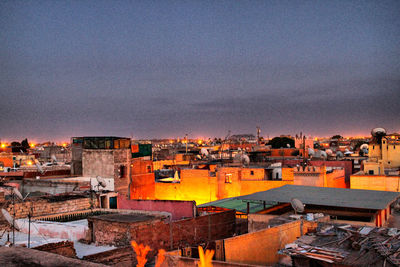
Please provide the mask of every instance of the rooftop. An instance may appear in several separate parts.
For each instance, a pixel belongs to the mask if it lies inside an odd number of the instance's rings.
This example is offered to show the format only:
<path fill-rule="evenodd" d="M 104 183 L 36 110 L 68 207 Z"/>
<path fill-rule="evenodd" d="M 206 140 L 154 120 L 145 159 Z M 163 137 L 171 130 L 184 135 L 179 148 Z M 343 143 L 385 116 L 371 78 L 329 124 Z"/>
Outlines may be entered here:
<path fill-rule="evenodd" d="M 125 222 L 129 223 L 140 222 L 150 221 L 156 219 L 160 218 L 159 217 L 150 215 L 142 214 L 105 214 L 107 215 L 102 215 L 90 217 L 89 219 L 104 220 L 104 221 L 117 222 Z"/>
<path fill-rule="evenodd" d="M 262 201 L 271 202 L 290 203 L 292 198 L 296 198 L 300 200 L 305 204 L 318 205 L 336 207 L 357 208 L 379 210 L 384 209 L 393 202 L 400 196 L 400 193 L 395 192 L 368 190 L 350 189 L 339 188 L 319 187 L 292 185 L 286 185 L 281 187 L 248 195 L 237 197 L 237 199 L 248 201 Z"/>
<path fill-rule="evenodd" d="M 228 199 L 224 199 L 211 202 L 200 205 L 198 207 L 202 208 L 207 207 L 216 207 L 235 210 L 240 212 L 247 213 L 247 202 L 236 198 L 226 198 Z M 270 207 L 274 205 L 266 205 L 264 209 L 264 204 L 260 203 L 250 203 L 250 208 L 249 212 L 251 213 L 255 213 Z"/>

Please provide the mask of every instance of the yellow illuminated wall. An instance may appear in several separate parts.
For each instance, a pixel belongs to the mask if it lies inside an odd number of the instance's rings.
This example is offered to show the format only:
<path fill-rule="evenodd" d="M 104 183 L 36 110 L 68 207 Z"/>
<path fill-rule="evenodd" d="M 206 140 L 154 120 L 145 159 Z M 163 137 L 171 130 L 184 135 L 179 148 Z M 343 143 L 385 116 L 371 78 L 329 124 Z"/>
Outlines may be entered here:
<path fill-rule="evenodd" d="M 400 192 L 400 176 L 395 176 L 375 175 L 350 175 L 350 188 L 353 189 L 376 190 L 381 191 L 389 191 Z"/>

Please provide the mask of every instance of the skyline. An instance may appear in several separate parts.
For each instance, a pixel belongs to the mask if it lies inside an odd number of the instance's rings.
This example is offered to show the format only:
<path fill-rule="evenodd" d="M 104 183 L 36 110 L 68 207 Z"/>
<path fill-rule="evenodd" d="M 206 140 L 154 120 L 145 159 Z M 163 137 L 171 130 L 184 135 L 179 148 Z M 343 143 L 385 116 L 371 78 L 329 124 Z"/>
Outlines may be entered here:
<path fill-rule="evenodd" d="M 102 1 L 90 2 L 44 1 L 40 2 L 2 1 L 0 7 L 0 101 L 3 113 L 0 118 L 2 139 L 20 139 L 31 136 L 37 140 L 65 140 L 72 136 L 91 135 L 132 136 L 136 138 L 170 138 L 184 135 L 224 137 L 227 133 L 254 133 L 259 125 L 263 136 L 302 133 L 315 136 L 344 135 L 369 135 L 371 128 L 384 127 L 390 132 L 399 132 L 400 68 L 400 3 L 396 1 L 361 2 L 307 2 L 292 4 L 279 1 L 261 2 L 179 2 L 172 1 L 154 2 Z"/>

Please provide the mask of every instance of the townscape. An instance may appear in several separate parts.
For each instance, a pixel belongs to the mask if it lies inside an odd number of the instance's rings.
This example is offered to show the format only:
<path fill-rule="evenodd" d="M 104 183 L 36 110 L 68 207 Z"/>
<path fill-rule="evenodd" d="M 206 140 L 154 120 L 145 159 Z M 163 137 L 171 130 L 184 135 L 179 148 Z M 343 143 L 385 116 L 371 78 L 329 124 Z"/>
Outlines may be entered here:
<path fill-rule="evenodd" d="M 131 267 L 323 267 L 400 266 L 400 0 L 343 1 L 221 0 L 112 0 L 0 0 L 0 267 L 126 266 Z"/>
<path fill-rule="evenodd" d="M 168 140 L 134 140 L 125 137 L 97 136 L 72 137 L 69 143 L 56 144 L 52 143 L 36 144 L 25 141 L 1 144 L 0 163 L 2 219 L 0 262 L 5 263 L 13 256 L 13 261 L 25 264 L 93 266 L 99 264 L 117 266 L 134 266 L 138 265 L 137 254 L 131 245 L 133 241 L 150 249 L 145 257 L 148 264 L 155 264 L 159 251 L 164 250 L 162 266 L 194 266 L 199 260 L 199 248 L 213 251 L 212 266 L 310 266 L 329 264 L 344 266 L 397 266 L 400 262 L 400 224 L 400 133 L 387 133 L 384 128 L 373 128 L 371 136 L 348 138 L 337 135 L 327 138 L 311 138 L 301 133 L 294 136 L 281 136 L 265 140 L 257 127 L 257 134 L 244 134 L 228 135 L 223 139 L 191 139 L 187 136 Z"/>

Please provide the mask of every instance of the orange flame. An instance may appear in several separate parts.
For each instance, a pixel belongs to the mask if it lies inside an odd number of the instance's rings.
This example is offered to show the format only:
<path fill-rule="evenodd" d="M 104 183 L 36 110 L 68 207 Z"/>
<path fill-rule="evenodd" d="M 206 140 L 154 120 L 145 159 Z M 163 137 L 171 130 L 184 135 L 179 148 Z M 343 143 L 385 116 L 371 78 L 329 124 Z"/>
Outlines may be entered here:
<path fill-rule="evenodd" d="M 160 249 L 158 252 L 157 263 L 156 261 L 155 267 L 160 267 L 163 262 L 165 258 L 165 256 L 164 256 L 166 252 L 164 249 Z"/>
<path fill-rule="evenodd" d="M 131 245 L 134 250 L 136 254 L 136 258 L 138 263 L 136 266 L 137 267 L 144 267 L 147 261 L 146 257 L 149 251 L 151 250 L 149 246 L 148 245 L 144 246 L 143 244 L 138 244 L 134 241 L 131 241 Z M 163 262 L 165 258 L 166 251 L 163 249 L 159 249 L 158 252 L 157 263 L 156 261 L 155 267 L 160 267 Z"/>
<path fill-rule="evenodd" d="M 136 256 L 138 264 L 137 263 L 136 267 L 144 267 L 147 261 L 146 257 L 148 252 L 151 250 L 149 246 L 145 246 L 142 244 L 138 245 L 135 241 L 131 241 L 131 245 L 136 253 Z"/>
<path fill-rule="evenodd" d="M 198 264 L 199 267 L 212 267 L 212 259 L 214 254 L 214 250 L 206 250 L 205 254 L 204 251 L 202 247 L 200 246 L 198 246 L 200 262 Z"/>

